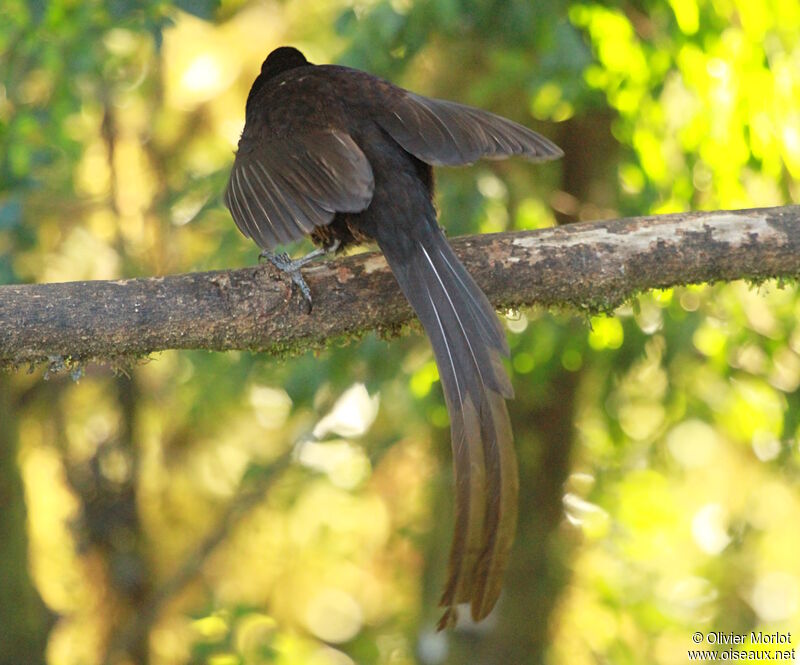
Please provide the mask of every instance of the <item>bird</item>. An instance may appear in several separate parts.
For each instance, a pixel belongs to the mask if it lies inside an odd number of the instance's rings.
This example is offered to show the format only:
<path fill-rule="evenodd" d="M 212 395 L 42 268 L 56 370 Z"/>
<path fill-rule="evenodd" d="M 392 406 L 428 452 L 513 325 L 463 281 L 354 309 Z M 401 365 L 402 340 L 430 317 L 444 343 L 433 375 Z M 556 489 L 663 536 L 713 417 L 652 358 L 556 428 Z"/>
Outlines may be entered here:
<path fill-rule="evenodd" d="M 456 625 L 459 605 L 468 603 L 473 621 L 484 619 L 499 600 L 516 528 L 519 480 L 512 431 L 506 402 L 514 393 L 502 360 L 509 356 L 508 342 L 495 310 L 451 248 L 438 222 L 434 199 L 433 167 L 465 165 L 481 159 L 502 159 L 516 155 L 534 162 L 556 159 L 564 153 L 544 136 L 503 117 L 459 103 L 421 96 L 364 71 L 337 65 L 315 65 L 291 45 L 274 49 L 265 60 L 247 96 L 244 125 L 223 199 L 240 231 L 262 248 L 262 254 L 289 274 L 311 304 L 311 295 L 299 269 L 312 257 L 369 242 L 376 243 L 430 340 L 450 420 L 455 492 L 455 525 L 444 588 L 439 604 L 444 610 L 437 629 Z M 293 261 L 275 248 L 308 236 L 319 248 L 306 257 Z"/>

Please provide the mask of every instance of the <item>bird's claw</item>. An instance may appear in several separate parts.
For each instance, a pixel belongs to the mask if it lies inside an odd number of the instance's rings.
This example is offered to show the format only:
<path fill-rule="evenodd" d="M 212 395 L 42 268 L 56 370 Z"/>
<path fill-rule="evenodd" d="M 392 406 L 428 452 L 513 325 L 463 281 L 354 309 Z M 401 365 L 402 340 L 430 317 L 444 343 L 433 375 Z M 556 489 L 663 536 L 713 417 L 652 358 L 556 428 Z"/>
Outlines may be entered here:
<path fill-rule="evenodd" d="M 280 271 L 290 276 L 293 283 L 297 285 L 301 292 L 305 301 L 307 314 L 311 312 L 312 306 L 311 292 L 300 271 L 300 268 L 317 258 L 324 255 L 333 253 L 339 248 L 341 244 L 337 238 L 331 244 L 323 248 L 319 248 L 300 258 L 295 260 L 291 259 L 288 253 L 274 253 L 265 249 L 260 252 L 258 260 L 267 259 Z"/>
<path fill-rule="evenodd" d="M 292 281 L 299 289 L 302 295 L 306 305 L 306 313 L 310 313 L 312 308 L 312 299 L 310 289 L 301 273 L 300 268 L 307 262 L 300 259 L 295 261 L 291 259 L 287 253 L 274 253 L 264 250 L 259 255 L 259 260 L 265 259 L 269 261 L 280 271 L 290 277 Z"/>

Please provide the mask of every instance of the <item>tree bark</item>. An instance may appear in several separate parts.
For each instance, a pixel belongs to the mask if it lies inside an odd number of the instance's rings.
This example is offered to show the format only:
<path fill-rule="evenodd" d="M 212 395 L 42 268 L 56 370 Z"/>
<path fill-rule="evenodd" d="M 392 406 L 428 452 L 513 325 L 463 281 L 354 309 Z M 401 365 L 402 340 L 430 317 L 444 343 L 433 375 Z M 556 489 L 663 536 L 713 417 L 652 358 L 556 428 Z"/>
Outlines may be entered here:
<path fill-rule="evenodd" d="M 372 328 L 390 332 L 410 320 L 412 315 L 381 255 L 369 252 L 309 267 L 303 271 L 314 298 L 314 309 L 309 315 L 296 288 L 270 266 L 142 279 L 0 286 L 0 365 L 13 366 L 30 362 L 99 359 L 109 361 L 168 349 L 255 350 L 278 354 L 319 346 L 332 337 L 360 334 Z M 490 300 L 498 307 L 517 307 L 525 305 L 564 306 L 609 311 L 640 291 L 692 283 L 781 277 L 794 278 L 800 275 L 800 205 L 777 208 L 687 213 L 575 224 L 553 229 L 464 237 L 453 241 L 454 248 Z"/>

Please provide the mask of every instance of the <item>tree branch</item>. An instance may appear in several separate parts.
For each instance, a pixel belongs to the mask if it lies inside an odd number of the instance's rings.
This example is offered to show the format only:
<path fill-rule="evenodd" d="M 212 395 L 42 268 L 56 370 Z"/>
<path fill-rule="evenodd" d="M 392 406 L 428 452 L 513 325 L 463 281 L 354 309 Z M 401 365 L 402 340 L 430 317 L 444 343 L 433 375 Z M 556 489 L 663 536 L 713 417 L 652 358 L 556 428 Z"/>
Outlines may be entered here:
<path fill-rule="evenodd" d="M 392 330 L 411 319 L 411 313 L 380 253 L 365 253 L 312 266 L 303 271 L 314 298 L 313 312 L 307 315 L 298 292 L 269 265 L 233 270 L 142 279 L 0 286 L 0 365 L 68 358 L 80 360 L 139 356 L 166 349 L 247 349 L 279 353 L 320 345 L 330 338 L 375 329 Z M 800 205 L 780 208 L 688 213 L 577 224 L 551 229 L 464 237 L 453 240 L 454 248 L 490 300 L 499 307 L 571 305 L 592 310 L 610 310 L 640 291 L 692 283 L 780 277 L 794 278 L 800 275 Z"/>

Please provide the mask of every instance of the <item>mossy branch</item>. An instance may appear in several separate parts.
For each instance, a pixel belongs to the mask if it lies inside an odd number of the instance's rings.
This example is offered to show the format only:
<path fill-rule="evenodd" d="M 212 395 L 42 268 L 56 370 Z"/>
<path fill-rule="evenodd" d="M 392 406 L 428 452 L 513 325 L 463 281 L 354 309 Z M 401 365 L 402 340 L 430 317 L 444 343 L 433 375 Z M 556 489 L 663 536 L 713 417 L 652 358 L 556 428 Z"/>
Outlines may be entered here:
<path fill-rule="evenodd" d="M 167 349 L 254 350 L 278 354 L 322 345 L 329 339 L 376 329 L 395 329 L 413 316 L 380 254 L 366 253 L 312 265 L 303 271 L 314 298 L 313 312 L 307 314 L 299 292 L 269 264 L 235 270 L 124 280 L 0 286 L 0 365 L 15 366 L 28 362 L 99 359 L 108 361 L 140 356 Z M 684 284 L 741 279 L 793 278 L 800 275 L 800 205 L 777 208 L 687 213 L 576 224 L 559 228 L 454 238 L 453 247 L 491 301 L 499 307 L 572 306 L 595 311 L 610 310 L 638 292 Z"/>

